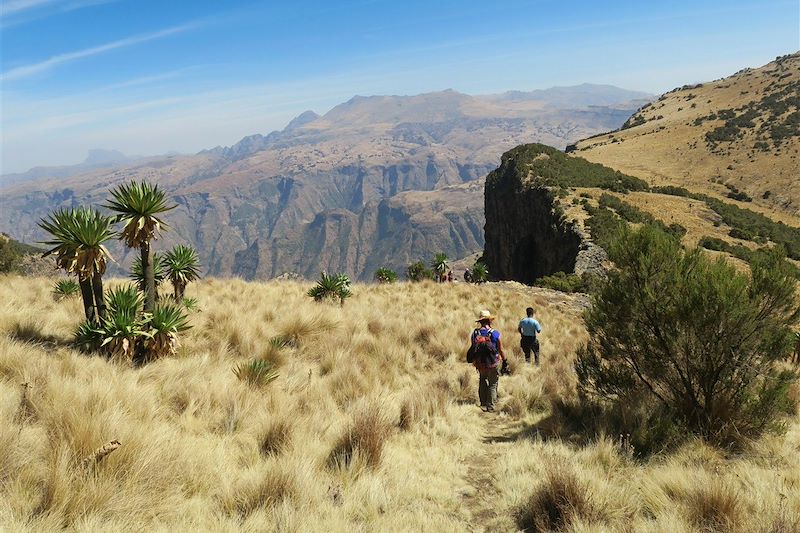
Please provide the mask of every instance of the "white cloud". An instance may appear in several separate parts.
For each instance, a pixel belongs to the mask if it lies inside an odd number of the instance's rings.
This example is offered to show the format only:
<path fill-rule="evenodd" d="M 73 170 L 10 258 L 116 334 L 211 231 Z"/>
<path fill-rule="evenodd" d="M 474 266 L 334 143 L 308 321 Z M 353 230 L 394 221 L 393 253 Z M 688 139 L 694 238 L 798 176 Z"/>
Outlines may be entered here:
<path fill-rule="evenodd" d="M 3 3 L 0 9 L 0 13 L 5 16 L 40 7 L 41 7 L 47 4 L 52 4 L 58 0 L 12 0 Z"/>
<path fill-rule="evenodd" d="M 73 52 L 59 54 L 41 62 L 20 66 L 12 69 L 3 74 L 3 81 L 11 81 L 24 78 L 45 72 L 57 66 L 77 60 L 93 56 L 117 49 L 134 45 L 176 34 L 197 27 L 196 23 L 190 23 L 162 30 L 152 33 L 129 37 L 101 45 Z"/>

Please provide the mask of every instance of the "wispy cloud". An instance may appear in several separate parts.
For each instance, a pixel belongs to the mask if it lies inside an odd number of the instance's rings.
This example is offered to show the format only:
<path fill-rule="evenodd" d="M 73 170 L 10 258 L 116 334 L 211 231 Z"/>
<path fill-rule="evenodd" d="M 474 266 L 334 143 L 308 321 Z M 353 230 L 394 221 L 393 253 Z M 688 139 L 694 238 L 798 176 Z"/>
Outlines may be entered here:
<path fill-rule="evenodd" d="M 120 0 L 10 0 L 0 3 L 0 28 L 6 28 L 54 15 L 94 6 L 112 3 Z"/>
<path fill-rule="evenodd" d="M 6 16 L 41 7 L 45 5 L 54 3 L 58 0 L 13 0 L 4 2 L 0 8 L 0 13 L 2 16 Z"/>
<path fill-rule="evenodd" d="M 36 63 L 20 66 L 12 69 L 3 74 L 4 81 L 11 81 L 21 79 L 45 72 L 63 64 L 104 53 L 117 49 L 127 47 L 165 37 L 186 31 L 197 26 L 197 23 L 190 23 L 162 30 L 152 33 L 133 36 L 82 50 L 56 55 L 46 60 Z"/>

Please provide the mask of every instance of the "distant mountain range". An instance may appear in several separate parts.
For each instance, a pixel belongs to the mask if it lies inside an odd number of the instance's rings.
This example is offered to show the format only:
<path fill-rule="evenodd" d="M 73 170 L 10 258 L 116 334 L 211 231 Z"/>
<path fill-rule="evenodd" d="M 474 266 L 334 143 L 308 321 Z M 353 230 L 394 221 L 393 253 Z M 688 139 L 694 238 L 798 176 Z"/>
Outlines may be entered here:
<path fill-rule="evenodd" d="M 207 274 L 269 279 L 289 271 L 310 277 L 322 270 L 341 271 L 364 280 L 380 265 L 401 270 L 409 263 L 441 251 L 456 259 L 483 249 L 483 177 L 498 164 L 501 153 L 524 142 L 539 142 L 560 148 L 580 139 L 618 128 L 636 110 L 651 99 L 649 95 L 608 86 L 584 85 L 536 91 L 473 96 L 450 90 L 413 96 L 356 96 L 321 116 L 307 110 L 279 131 L 248 136 L 232 146 L 209 149 L 194 155 L 176 155 L 130 159 L 117 152 L 93 152 L 83 164 L 71 167 L 42 168 L 3 177 L 0 204 L 0 229 L 23 241 L 31 243 L 44 237 L 35 223 L 56 207 L 103 202 L 109 187 L 135 178 L 158 182 L 180 207 L 167 216 L 171 226 L 156 248 L 187 241 L 198 248 Z M 122 264 L 127 263 L 126 251 L 117 246 L 113 251 Z"/>

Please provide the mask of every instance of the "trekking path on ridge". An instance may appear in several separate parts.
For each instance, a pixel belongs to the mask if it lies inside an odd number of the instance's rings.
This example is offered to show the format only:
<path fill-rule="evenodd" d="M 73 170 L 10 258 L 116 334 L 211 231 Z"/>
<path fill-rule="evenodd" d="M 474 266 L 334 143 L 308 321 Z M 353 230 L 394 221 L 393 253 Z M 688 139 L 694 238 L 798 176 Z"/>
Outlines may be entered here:
<path fill-rule="evenodd" d="M 501 455 L 510 448 L 512 441 L 511 436 L 518 425 L 511 417 L 502 412 L 483 413 L 475 406 L 475 416 L 481 418 L 477 425 L 481 428 L 478 447 L 475 455 L 470 457 L 465 480 L 467 487 L 461 494 L 463 508 L 472 532 L 516 530 L 513 517 L 498 515 L 498 503 L 502 497 L 496 484 L 497 462 Z"/>

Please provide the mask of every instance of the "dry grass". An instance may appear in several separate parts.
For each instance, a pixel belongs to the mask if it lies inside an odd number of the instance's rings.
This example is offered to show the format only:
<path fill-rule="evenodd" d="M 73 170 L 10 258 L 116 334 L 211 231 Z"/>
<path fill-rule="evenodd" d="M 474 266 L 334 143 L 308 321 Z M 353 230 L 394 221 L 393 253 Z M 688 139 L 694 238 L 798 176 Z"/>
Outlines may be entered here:
<path fill-rule="evenodd" d="M 581 447 L 566 440 L 536 436 L 554 398 L 575 396 L 571 358 L 585 339 L 577 297 L 512 284 L 355 286 L 355 296 L 343 306 L 314 303 L 304 295 L 308 285 L 291 282 L 257 283 L 209 279 L 188 288 L 203 311 L 192 316 L 193 328 L 184 336 L 177 355 L 138 368 L 77 352 L 66 344 L 82 313 L 79 300 L 52 301 L 49 281 L 6 277 L 0 279 L 0 528 L 11 531 L 87 530 L 342 531 L 438 531 L 515 530 L 520 513 L 527 509 L 529 523 L 557 524 L 569 531 L 690 531 L 723 526 L 744 531 L 794 531 L 800 514 L 800 425 L 794 422 L 785 436 L 761 439 L 743 456 L 727 457 L 699 442 L 670 455 L 636 463 L 607 438 Z M 488 416 L 477 408 L 475 372 L 462 361 L 475 313 L 484 307 L 498 315 L 497 328 L 504 334 L 514 373 L 500 380 L 500 412 Z M 514 329 L 526 306 L 534 306 L 543 325 L 541 368 L 523 364 Z M 276 364 L 280 376 L 266 387 L 254 387 L 237 379 L 231 369 L 254 358 Z M 119 448 L 86 466 L 111 441 L 121 442 Z M 548 522 L 551 509 L 558 509 L 561 517 Z M 479 490 L 489 490 L 489 498 L 478 499 Z"/>

